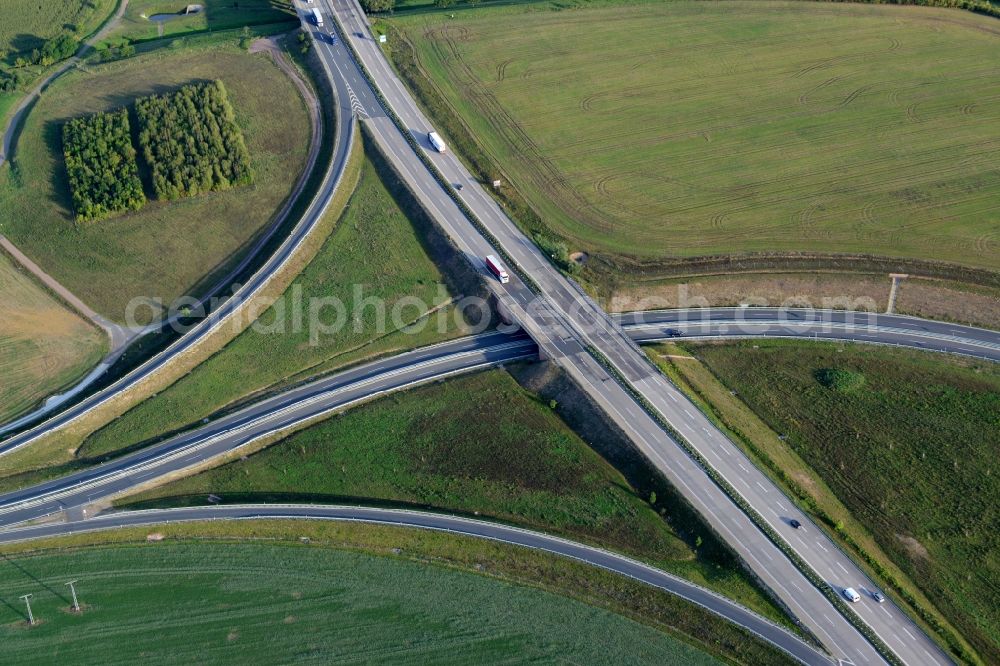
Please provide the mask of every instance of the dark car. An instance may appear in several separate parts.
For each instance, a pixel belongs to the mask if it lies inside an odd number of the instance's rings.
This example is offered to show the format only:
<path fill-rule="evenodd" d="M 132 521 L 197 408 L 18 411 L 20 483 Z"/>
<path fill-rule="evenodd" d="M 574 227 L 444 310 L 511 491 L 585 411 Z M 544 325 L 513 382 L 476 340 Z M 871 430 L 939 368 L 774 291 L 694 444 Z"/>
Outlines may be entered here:
<path fill-rule="evenodd" d="M 680 337 L 684 334 L 680 330 L 673 328 L 669 328 L 665 330 L 665 335 L 671 338 Z"/>
<path fill-rule="evenodd" d="M 802 526 L 801 522 L 795 519 L 791 519 L 789 523 L 794 529 L 800 529 Z"/>
<path fill-rule="evenodd" d="M 464 190 L 463 189 L 463 184 L 459 183 L 458 182 L 455 186 L 458 191 Z"/>
<path fill-rule="evenodd" d="M 876 590 L 872 594 L 873 599 L 877 602 L 880 603 L 884 603 L 885 599 L 884 595 L 880 592 Z"/>

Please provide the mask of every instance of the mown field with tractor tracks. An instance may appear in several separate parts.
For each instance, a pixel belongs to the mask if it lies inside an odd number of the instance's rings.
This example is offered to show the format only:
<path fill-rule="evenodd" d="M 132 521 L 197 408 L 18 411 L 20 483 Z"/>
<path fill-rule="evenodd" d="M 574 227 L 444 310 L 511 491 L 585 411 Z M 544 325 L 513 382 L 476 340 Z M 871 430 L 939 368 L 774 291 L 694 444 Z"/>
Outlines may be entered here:
<path fill-rule="evenodd" d="M 530 203 L 546 226 L 576 250 L 650 260 L 719 254 L 764 253 L 858 253 L 945 261 L 999 269 L 1000 172 L 995 169 L 1000 155 L 1000 21 L 956 10 L 829 3 L 735 2 L 684 2 L 589 5 L 563 11 L 549 3 L 399 16 L 386 21 L 395 35 L 411 41 L 422 69 L 471 133 Z"/>

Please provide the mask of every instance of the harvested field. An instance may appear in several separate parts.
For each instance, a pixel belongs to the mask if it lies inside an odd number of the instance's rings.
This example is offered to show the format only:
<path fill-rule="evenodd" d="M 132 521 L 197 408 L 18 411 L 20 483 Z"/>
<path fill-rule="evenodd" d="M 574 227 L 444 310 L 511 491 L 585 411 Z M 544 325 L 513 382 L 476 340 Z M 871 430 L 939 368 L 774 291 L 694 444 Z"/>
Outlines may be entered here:
<path fill-rule="evenodd" d="M 417 14 L 389 20 L 414 44 L 423 69 L 480 143 L 553 231 L 569 240 L 570 249 L 651 259 L 735 253 L 840 252 L 941 260 L 992 269 L 1000 268 L 995 236 L 1000 214 L 1000 133 L 1000 21 L 955 10 L 829 3 L 683 2 L 604 5 L 557 12 L 553 3 L 446 13 Z"/>
<path fill-rule="evenodd" d="M 72 384 L 98 363 L 107 350 L 106 335 L 54 298 L 5 255 L 0 252 L 0 305 L 4 309 L 0 321 L 0 424 L 37 405 L 45 397 Z"/>

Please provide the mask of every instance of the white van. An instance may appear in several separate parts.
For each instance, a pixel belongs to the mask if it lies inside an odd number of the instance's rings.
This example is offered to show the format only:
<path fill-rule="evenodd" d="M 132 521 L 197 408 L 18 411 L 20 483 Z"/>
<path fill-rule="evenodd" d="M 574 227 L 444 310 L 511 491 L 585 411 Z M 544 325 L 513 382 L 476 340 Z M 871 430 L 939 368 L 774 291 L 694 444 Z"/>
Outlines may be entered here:
<path fill-rule="evenodd" d="M 849 601 L 853 603 L 857 603 L 860 599 L 860 595 L 852 588 L 849 587 L 844 589 L 842 593 L 845 598 Z"/>

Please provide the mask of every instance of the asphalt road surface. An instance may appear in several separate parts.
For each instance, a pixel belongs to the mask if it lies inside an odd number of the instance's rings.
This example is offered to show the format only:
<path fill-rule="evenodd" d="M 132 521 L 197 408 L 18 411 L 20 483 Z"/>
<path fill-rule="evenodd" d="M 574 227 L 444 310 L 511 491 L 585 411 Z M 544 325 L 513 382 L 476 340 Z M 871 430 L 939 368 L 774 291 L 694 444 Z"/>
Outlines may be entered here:
<path fill-rule="evenodd" d="M 687 339 L 697 338 L 785 337 L 824 340 L 839 340 L 890 345 L 970 356 L 1000 363 L 1000 332 L 979 328 L 892 314 L 797 308 L 732 307 L 728 308 L 702 308 L 646 311 L 622 314 L 615 317 L 635 341 L 644 342 L 670 338 L 664 332 L 672 328 Z"/>
<path fill-rule="evenodd" d="M 363 364 L 257 402 L 196 428 L 103 464 L 27 488 L 0 495 L 0 529 L 53 514 L 81 515 L 85 506 L 126 492 L 136 487 L 192 467 L 249 444 L 269 434 L 283 431 L 383 394 L 456 374 L 537 355 L 537 347 L 527 336 L 492 333 L 427 347 L 379 361 Z"/>
<path fill-rule="evenodd" d="M 432 128 L 389 66 L 371 33 L 361 9 L 354 0 L 318 0 L 327 17 L 334 14 L 363 65 L 403 125 L 451 187 L 462 183 L 462 191 L 444 189 L 379 104 L 365 102 L 374 96 L 349 52 L 336 38 L 321 43 L 318 52 L 344 76 L 360 102 L 365 125 L 414 194 L 474 266 L 483 268 L 483 257 L 497 251 L 450 197 L 455 192 L 520 268 L 540 287 L 539 297 L 513 271 L 508 285 L 492 284 L 500 300 L 539 345 L 542 354 L 556 361 L 594 400 L 794 614 L 837 657 L 864 664 L 884 661 L 875 648 L 807 578 L 633 397 L 590 353 L 591 348 L 608 360 L 629 385 L 668 422 L 810 568 L 837 590 L 848 586 L 869 590 L 875 587 L 846 554 L 809 521 L 805 533 L 789 527 L 790 518 L 802 519 L 789 500 L 721 432 L 657 371 L 628 336 L 575 285 L 555 270 L 534 244 L 524 236 L 452 153 L 437 154 L 428 144 L 426 135 Z M 949 663 L 947 656 L 892 603 L 875 604 L 868 597 L 845 612 L 855 613 L 906 663 Z"/>
<path fill-rule="evenodd" d="M 149 526 L 172 522 L 216 520 L 299 519 L 351 521 L 441 531 L 497 541 L 547 552 L 576 560 L 626 576 L 690 601 L 770 642 L 806 665 L 831 666 L 832 660 L 787 630 L 726 598 L 680 578 L 627 557 L 601 549 L 537 532 L 485 521 L 419 511 L 344 506 L 292 505 L 257 505 L 170 509 L 105 514 L 86 521 L 53 523 L 0 533 L 0 544 L 25 540 L 134 526 Z"/>

